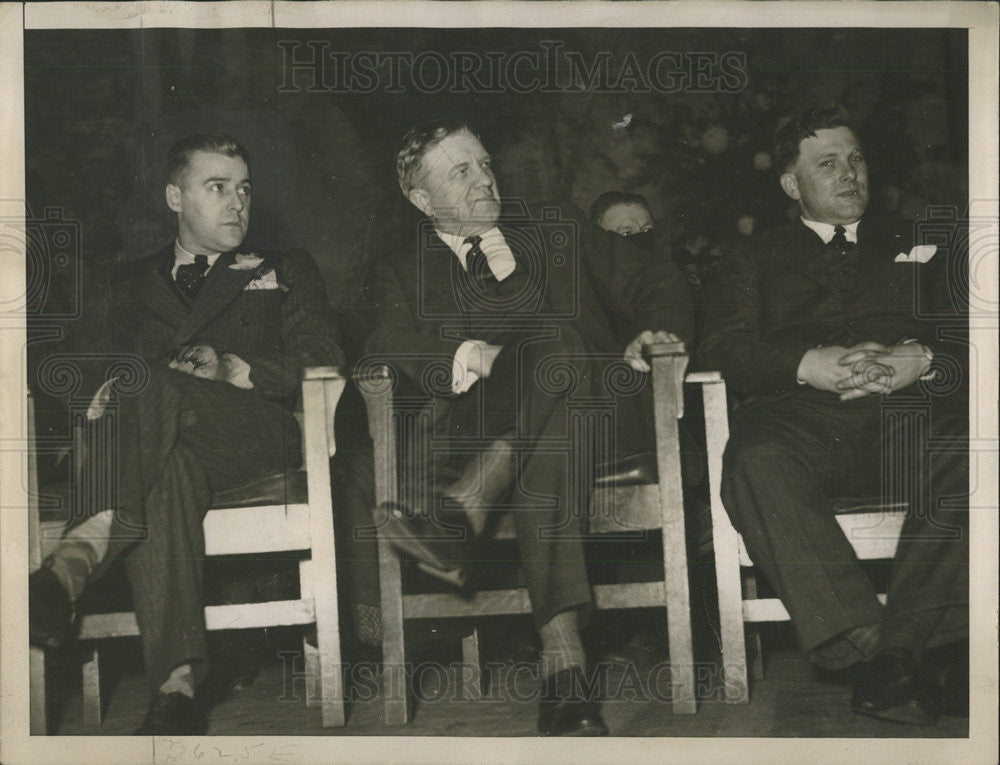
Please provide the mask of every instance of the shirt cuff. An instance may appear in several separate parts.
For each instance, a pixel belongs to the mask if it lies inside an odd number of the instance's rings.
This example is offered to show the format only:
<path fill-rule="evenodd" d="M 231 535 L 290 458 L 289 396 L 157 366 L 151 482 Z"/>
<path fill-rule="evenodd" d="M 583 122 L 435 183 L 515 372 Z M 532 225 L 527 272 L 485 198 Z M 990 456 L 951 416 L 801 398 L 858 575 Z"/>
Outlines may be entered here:
<path fill-rule="evenodd" d="M 479 378 L 477 373 L 469 371 L 468 364 L 471 353 L 480 351 L 488 345 L 483 341 L 477 340 L 466 340 L 458 348 L 454 357 L 452 369 L 452 389 L 455 394 L 466 393 Z"/>
<path fill-rule="evenodd" d="M 117 375 L 104 382 L 94 395 L 88 407 L 85 418 L 89 421 L 100 419 L 104 414 L 110 402 L 113 383 L 119 379 Z"/>
<path fill-rule="evenodd" d="M 937 372 L 933 368 L 934 353 L 925 345 L 921 344 L 917 338 L 907 338 L 899 341 L 898 344 L 914 344 L 918 345 L 922 348 L 923 354 L 927 360 L 928 368 L 926 372 L 918 377 L 918 381 L 929 381 L 935 379 Z"/>
<path fill-rule="evenodd" d="M 223 357 L 227 366 L 227 372 L 226 381 L 236 387 L 243 389 L 253 389 L 254 385 L 250 378 L 251 367 L 248 363 L 236 355 L 231 353 L 225 353 Z"/>

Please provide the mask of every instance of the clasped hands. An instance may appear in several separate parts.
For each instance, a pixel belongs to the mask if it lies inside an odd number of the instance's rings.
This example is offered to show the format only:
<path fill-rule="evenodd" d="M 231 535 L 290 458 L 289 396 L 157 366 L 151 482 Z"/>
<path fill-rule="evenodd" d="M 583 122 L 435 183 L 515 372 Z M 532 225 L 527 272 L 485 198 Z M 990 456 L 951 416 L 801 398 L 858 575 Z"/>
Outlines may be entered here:
<path fill-rule="evenodd" d="M 889 346 L 874 342 L 864 342 L 849 348 L 837 345 L 811 349 L 804 354 L 798 368 L 798 379 L 814 388 L 838 394 L 840 401 L 847 401 L 874 394 L 887 395 L 891 392 L 905 388 L 917 381 L 927 370 L 930 363 L 922 345 L 915 343 L 905 343 Z"/>
<path fill-rule="evenodd" d="M 251 389 L 253 385 L 249 378 L 249 365 L 235 354 L 229 353 L 218 354 L 212 346 L 203 342 L 195 342 L 179 346 L 174 352 L 168 367 L 194 376 L 228 383 L 238 388 Z"/>

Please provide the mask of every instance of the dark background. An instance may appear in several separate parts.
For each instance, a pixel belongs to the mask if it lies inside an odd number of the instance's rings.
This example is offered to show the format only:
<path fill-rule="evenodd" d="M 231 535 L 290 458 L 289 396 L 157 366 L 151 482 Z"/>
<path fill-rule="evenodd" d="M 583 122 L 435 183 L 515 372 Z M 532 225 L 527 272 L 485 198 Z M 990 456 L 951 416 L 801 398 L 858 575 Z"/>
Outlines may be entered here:
<path fill-rule="evenodd" d="M 358 315 L 366 262 L 393 243 L 401 217 L 412 214 L 396 185 L 393 153 L 405 128 L 429 116 L 458 115 L 473 123 L 494 155 L 501 193 L 528 200 L 569 199 L 585 209 L 603 191 L 620 188 L 647 196 L 661 232 L 709 272 L 725 241 L 798 213 L 778 188 L 774 171 L 759 167 L 778 118 L 812 101 L 838 101 L 848 108 L 866 146 L 874 188 L 871 208 L 917 221 L 931 204 L 966 208 L 968 71 L 966 30 L 528 29 L 470 29 L 206 30 L 25 31 L 25 119 L 27 146 L 27 201 L 34 220 L 29 241 L 30 380 L 41 361 L 90 326 L 86 314 L 101 314 L 108 273 L 118 261 L 152 253 L 170 241 L 175 230 L 163 201 L 163 161 L 170 143 L 191 132 L 221 129 L 247 145 L 253 157 L 254 200 L 248 244 L 255 247 L 306 247 L 321 265 L 332 304 L 347 317 Z M 738 92 L 610 93 L 585 88 L 556 93 L 507 92 L 480 94 L 401 92 L 281 92 L 286 54 L 279 41 L 328 42 L 330 51 L 490 51 L 507 57 L 518 51 L 540 52 L 540 41 L 557 41 L 589 62 L 600 52 L 610 52 L 612 76 L 630 50 L 641 64 L 659 51 L 745 53 L 746 83 Z"/>

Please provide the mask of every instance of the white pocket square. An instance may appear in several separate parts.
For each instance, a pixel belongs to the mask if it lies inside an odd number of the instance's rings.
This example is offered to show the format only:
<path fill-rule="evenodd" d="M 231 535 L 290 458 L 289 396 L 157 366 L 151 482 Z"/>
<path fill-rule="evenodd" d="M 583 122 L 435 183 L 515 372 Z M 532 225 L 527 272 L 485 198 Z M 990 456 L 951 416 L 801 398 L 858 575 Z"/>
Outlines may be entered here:
<path fill-rule="evenodd" d="M 259 277 L 249 282 L 243 290 L 260 290 L 279 289 L 280 287 L 274 270 L 272 268 Z"/>
<path fill-rule="evenodd" d="M 899 263 L 927 263 L 935 254 L 937 249 L 936 245 L 931 244 L 915 245 L 908 254 L 900 253 L 896 256 L 894 262 Z"/>

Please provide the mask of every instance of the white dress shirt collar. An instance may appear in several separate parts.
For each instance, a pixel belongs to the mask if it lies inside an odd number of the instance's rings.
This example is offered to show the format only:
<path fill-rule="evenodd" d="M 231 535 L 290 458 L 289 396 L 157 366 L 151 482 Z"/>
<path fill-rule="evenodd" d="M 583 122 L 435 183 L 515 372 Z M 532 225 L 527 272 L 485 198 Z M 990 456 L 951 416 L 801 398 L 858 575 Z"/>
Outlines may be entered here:
<path fill-rule="evenodd" d="M 835 234 L 835 227 L 834 225 L 811 220 L 801 217 L 802 223 L 815 232 L 822 240 L 826 244 L 830 242 Z M 855 221 L 854 223 L 843 226 L 845 230 L 845 236 L 848 242 L 857 243 L 857 229 L 860 221 Z"/>
<path fill-rule="evenodd" d="M 180 266 L 182 265 L 195 263 L 195 254 L 184 248 L 177 238 L 174 248 L 174 264 L 171 271 L 171 277 L 176 281 L 177 272 Z M 206 269 L 206 273 L 210 270 L 220 255 L 220 253 L 207 254 L 208 262 L 208 269 Z"/>
<path fill-rule="evenodd" d="M 496 226 L 479 235 L 482 239 L 480 246 L 487 259 L 487 263 L 497 281 L 501 281 L 514 271 L 516 264 L 512 253 L 499 227 Z M 463 268 L 467 270 L 467 255 L 472 248 L 471 244 L 465 241 L 467 237 L 454 235 L 435 229 L 436 234 L 452 251 L 457 257 Z"/>

